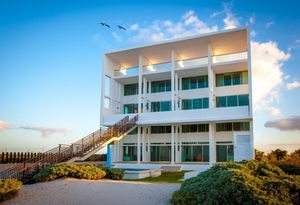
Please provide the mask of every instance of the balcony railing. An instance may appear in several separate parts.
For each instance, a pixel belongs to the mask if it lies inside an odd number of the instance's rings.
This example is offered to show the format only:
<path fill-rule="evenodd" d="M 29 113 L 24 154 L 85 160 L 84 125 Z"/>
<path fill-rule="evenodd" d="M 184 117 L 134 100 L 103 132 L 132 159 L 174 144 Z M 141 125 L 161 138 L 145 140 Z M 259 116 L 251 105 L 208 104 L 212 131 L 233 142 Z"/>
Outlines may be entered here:
<path fill-rule="evenodd" d="M 160 72 L 170 71 L 172 66 L 171 62 L 165 62 L 163 63 L 148 65 L 143 66 L 143 69 L 144 73 Z"/>
<path fill-rule="evenodd" d="M 114 76 L 131 76 L 138 75 L 139 71 L 139 67 L 137 66 L 138 67 L 133 67 L 121 69 L 118 69 L 114 71 Z"/>
<path fill-rule="evenodd" d="M 212 62 L 213 64 L 224 63 L 234 61 L 246 60 L 247 58 L 247 52 L 241 52 L 237 53 L 227 54 L 220 55 L 216 55 L 212 57 Z"/>
<path fill-rule="evenodd" d="M 183 60 L 177 61 L 176 66 L 178 68 L 186 68 L 200 66 L 204 66 L 208 64 L 208 58 L 206 57 L 203 57 L 199 58 L 195 58 Z"/>

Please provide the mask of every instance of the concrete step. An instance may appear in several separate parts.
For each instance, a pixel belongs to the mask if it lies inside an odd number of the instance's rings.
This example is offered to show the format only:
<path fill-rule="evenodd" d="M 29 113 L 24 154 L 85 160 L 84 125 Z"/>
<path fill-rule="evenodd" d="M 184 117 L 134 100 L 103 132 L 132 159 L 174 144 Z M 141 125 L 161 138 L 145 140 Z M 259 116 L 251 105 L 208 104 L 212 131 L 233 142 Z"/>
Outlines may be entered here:
<path fill-rule="evenodd" d="M 182 170 L 181 167 L 182 166 L 161 166 L 161 168 L 159 168 L 163 171 L 161 172 L 180 172 Z"/>

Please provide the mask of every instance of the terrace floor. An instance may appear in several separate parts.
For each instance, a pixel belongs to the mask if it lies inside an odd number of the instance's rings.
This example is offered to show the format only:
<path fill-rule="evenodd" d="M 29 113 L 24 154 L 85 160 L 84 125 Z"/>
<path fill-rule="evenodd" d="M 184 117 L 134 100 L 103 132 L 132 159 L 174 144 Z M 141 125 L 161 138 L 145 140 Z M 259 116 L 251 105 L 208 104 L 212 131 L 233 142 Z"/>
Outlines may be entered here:
<path fill-rule="evenodd" d="M 135 205 L 139 204 L 148 205 L 168 205 L 172 195 L 172 193 L 180 188 L 180 184 L 155 183 L 139 182 L 118 181 L 106 180 L 82 180 L 67 178 L 69 179 L 63 179 L 50 182 L 40 183 L 29 185 L 24 185 L 17 196 L 10 200 L 3 202 L 3 205 L 11 205 L 15 204 L 30 205 L 38 205 L 42 204 L 45 205 L 70 204 L 75 205 L 79 204 L 92 205 L 96 204 L 115 205 Z"/>

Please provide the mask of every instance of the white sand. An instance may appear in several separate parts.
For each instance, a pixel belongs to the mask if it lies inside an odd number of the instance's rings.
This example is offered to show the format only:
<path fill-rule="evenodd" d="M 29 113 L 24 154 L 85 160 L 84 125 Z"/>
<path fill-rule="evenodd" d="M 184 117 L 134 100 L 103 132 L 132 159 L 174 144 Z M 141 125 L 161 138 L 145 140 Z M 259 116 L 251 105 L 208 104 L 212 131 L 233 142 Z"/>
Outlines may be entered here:
<path fill-rule="evenodd" d="M 18 196 L 10 200 L 3 203 L 3 205 L 19 204 L 26 205 L 52 205 L 69 204 L 75 205 L 79 204 L 86 205 L 120 205 L 136 205 L 140 204 L 145 205 L 162 205 L 168 204 L 173 192 L 179 189 L 180 184 L 170 184 L 152 183 L 134 182 L 103 180 L 95 181 L 71 179 L 67 179 L 63 180 L 58 180 L 51 182 L 39 183 L 31 185 L 24 185 Z"/>

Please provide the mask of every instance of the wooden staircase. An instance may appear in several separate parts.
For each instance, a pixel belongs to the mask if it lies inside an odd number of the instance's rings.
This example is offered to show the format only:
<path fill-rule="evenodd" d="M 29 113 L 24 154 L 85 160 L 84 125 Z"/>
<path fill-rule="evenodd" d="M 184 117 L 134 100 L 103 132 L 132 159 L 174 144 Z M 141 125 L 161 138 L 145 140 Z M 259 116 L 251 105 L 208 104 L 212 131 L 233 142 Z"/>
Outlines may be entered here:
<path fill-rule="evenodd" d="M 78 160 L 82 161 L 86 159 L 103 148 L 107 145 L 113 142 L 121 139 L 136 127 L 136 123 L 138 120 L 138 115 L 137 115 L 131 119 L 127 116 L 112 126 L 105 130 L 104 129 L 100 129 L 92 133 L 85 137 L 70 145 L 61 145 L 45 152 L 49 155 L 46 157 L 36 157 L 28 160 L 23 163 L 19 163 L 1 172 L 0 173 L 0 179 L 14 178 L 20 180 L 22 180 L 30 178 L 42 168 L 49 165 L 62 162 L 73 162 Z"/>

